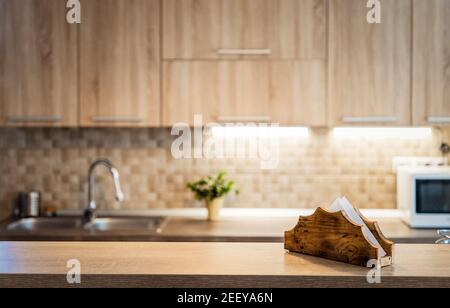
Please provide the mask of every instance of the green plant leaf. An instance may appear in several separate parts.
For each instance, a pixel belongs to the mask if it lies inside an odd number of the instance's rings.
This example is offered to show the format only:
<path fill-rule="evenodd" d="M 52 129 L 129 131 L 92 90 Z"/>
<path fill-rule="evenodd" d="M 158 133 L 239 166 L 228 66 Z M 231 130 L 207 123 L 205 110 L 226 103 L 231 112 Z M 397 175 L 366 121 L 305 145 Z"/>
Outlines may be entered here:
<path fill-rule="evenodd" d="M 239 192 L 235 187 L 236 186 L 234 181 L 230 181 L 226 179 L 227 173 L 225 172 L 220 172 L 215 178 L 211 176 L 201 179 L 199 181 L 187 183 L 187 188 L 191 190 L 194 194 L 196 199 L 202 201 L 200 200 L 212 201 L 216 199 L 221 198 L 234 191 L 238 196 Z"/>

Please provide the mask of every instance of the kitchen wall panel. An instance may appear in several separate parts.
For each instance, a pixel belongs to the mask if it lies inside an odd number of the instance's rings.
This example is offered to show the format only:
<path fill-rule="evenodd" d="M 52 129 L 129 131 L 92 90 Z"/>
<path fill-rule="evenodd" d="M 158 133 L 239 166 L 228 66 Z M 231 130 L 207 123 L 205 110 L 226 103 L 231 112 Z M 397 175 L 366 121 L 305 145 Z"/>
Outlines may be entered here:
<path fill-rule="evenodd" d="M 186 182 L 224 170 L 229 171 L 230 177 L 236 180 L 242 192 L 237 199 L 227 201 L 228 207 L 275 208 L 313 208 L 319 206 L 326 206 L 338 196 L 345 195 L 357 206 L 363 208 L 396 208 L 396 182 L 392 167 L 392 156 L 420 156 L 439 155 L 437 148 L 442 135 L 436 131 L 434 138 L 419 140 L 348 140 L 336 139 L 328 129 L 312 129 L 310 138 L 285 140 L 280 143 L 279 166 L 274 170 L 261 171 L 259 159 L 189 159 L 175 160 L 171 154 L 171 144 L 174 138 L 167 129 L 15 129 L 0 129 L 0 217 L 7 215 L 16 192 L 23 190 L 42 190 L 44 205 L 51 205 L 61 209 L 81 209 L 86 205 L 87 183 L 87 171 L 91 162 L 100 157 L 110 158 L 119 169 L 126 198 L 124 204 L 117 204 L 114 199 L 113 185 L 107 170 L 99 169 L 96 197 L 101 208 L 118 209 L 177 208 L 202 206 L 195 202 L 185 186 Z"/>

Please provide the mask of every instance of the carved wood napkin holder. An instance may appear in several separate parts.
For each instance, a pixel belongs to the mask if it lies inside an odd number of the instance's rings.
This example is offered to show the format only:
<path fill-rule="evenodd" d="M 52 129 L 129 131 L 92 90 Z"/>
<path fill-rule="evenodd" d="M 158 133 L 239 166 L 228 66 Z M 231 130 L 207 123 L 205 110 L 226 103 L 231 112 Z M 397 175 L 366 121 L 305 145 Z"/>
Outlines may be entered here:
<path fill-rule="evenodd" d="M 375 264 L 368 264 L 372 260 L 378 260 L 381 267 L 390 266 L 393 262 L 393 249 L 394 243 L 386 239 L 383 235 L 377 223 L 368 220 L 356 209 L 359 214 L 382 248 L 386 252 L 386 256 L 380 257 L 379 249 L 371 243 L 364 234 L 361 226 L 355 224 L 348 219 L 342 211 L 332 212 L 319 207 L 312 216 L 300 217 L 299 221 L 294 229 L 285 233 L 285 249 L 291 252 L 305 254 L 366 267 L 371 267 Z"/>

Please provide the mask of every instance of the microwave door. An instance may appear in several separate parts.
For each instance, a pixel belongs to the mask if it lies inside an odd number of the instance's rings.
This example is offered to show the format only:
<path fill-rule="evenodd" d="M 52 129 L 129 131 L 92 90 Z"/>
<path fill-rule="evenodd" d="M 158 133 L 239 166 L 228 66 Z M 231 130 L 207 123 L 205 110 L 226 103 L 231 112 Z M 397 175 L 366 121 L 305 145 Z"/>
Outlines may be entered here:
<path fill-rule="evenodd" d="M 450 179 L 416 179 L 416 210 L 417 214 L 450 214 Z"/>

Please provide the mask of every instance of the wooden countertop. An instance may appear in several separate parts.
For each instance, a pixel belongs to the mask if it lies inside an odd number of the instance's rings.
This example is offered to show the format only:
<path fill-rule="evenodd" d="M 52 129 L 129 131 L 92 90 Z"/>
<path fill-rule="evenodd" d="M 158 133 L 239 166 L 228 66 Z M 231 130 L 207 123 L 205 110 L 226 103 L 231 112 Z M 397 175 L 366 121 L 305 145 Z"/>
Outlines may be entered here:
<path fill-rule="evenodd" d="M 9 232 L 5 231 L 6 223 L 0 229 L 0 240 L 9 241 L 96 241 L 136 241 L 140 242 L 151 241 L 175 241 L 182 242 L 186 241 L 221 242 L 283 242 L 284 232 L 293 228 L 299 218 L 294 217 L 259 217 L 255 218 L 247 217 L 225 217 L 219 222 L 209 222 L 201 217 L 171 217 L 162 233 L 154 233 L 143 230 L 112 232 L 91 232 L 83 230 L 61 230 L 56 234 L 51 231 L 21 232 Z M 439 239 L 436 230 L 419 230 L 411 229 L 398 218 L 378 218 L 377 220 L 385 236 L 397 243 L 424 243 L 429 244 L 434 243 Z"/>
<path fill-rule="evenodd" d="M 211 223 L 199 218 L 175 218 L 171 220 L 163 231 L 161 236 L 174 237 L 178 239 L 189 236 L 199 240 L 206 241 L 211 238 L 240 241 L 246 240 L 250 241 L 269 242 L 283 242 L 284 238 L 284 232 L 293 228 L 298 221 L 298 217 L 276 217 L 272 218 L 224 218 L 220 221 Z M 383 233 L 386 237 L 397 243 L 412 243 L 431 244 L 436 242 L 440 237 L 435 229 L 412 229 L 404 223 L 399 218 L 378 218 L 378 222 Z"/>
<path fill-rule="evenodd" d="M 274 243 L 122 243 L 62 242 L 58 243 L 38 242 L 0 242 L 0 287 L 34 287 L 68 287 L 66 280 L 67 269 L 66 264 L 68 260 L 77 259 L 81 262 L 81 287 L 246 287 L 446 287 L 450 287 L 450 245 L 414 245 L 402 244 L 395 247 L 394 260 L 395 264 L 382 270 L 381 284 L 377 285 L 368 284 L 366 278 L 368 269 L 308 256 L 288 253 L 284 250 L 282 244 Z"/>

